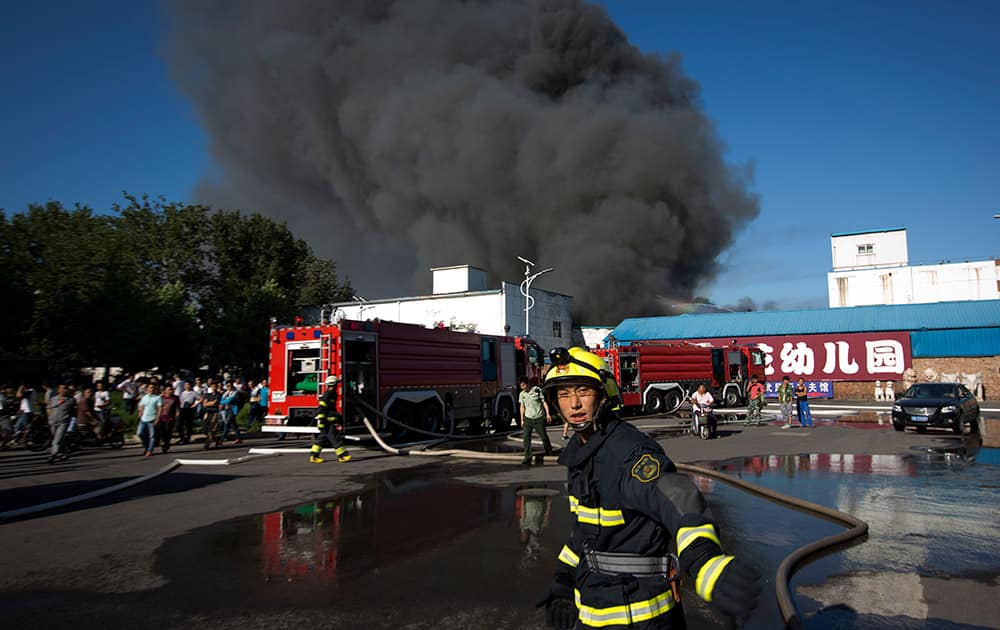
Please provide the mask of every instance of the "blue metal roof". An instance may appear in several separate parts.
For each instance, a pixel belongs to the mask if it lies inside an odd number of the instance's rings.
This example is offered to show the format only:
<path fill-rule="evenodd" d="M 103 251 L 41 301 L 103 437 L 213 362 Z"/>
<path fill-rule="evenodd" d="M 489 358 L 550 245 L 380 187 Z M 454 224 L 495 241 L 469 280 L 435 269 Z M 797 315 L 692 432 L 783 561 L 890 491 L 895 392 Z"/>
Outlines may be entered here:
<path fill-rule="evenodd" d="M 886 331 L 908 331 L 1000 327 L 1000 300 L 922 304 L 866 306 L 843 308 L 791 311 L 765 311 L 742 313 L 718 313 L 624 319 L 610 334 L 620 342 L 654 339 L 693 339 L 700 338 Z"/>
<path fill-rule="evenodd" d="M 923 331 L 911 332 L 911 349 L 913 357 L 918 358 L 923 357 L 1000 356 L 1000 328 L 974 328 L 966 329 Z"/>

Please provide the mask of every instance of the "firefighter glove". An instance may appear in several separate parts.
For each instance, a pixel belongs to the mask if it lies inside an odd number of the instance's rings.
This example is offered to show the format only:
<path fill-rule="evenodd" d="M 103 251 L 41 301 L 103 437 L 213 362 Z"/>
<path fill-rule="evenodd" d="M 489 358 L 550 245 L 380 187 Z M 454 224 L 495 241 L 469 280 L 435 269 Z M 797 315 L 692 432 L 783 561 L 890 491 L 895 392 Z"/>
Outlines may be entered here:
<path fill-rule="evenodd" d="M 557 630 L 573 630 L 578 617 L 578 611 L 574 601 L 574 596 L 572 588 L 560 582 L 555 582 L 550 586 L 546 595 L 537 603 L 536 607 L 546 606 L 546 622 L 548 626 Z"/>
<path fill-rule="evenodd" d="M 732 556 L 719 555 L 706 562 L 699 574 L 697 582 L 700 587 L 704 580 L 711 581 L 713 571 L 719 571 L 713 584 L 708 585 L 706 601 L 710 602 L 718 611 L 733 618 L 742 619 L 748 618 L 756 606 L 761 589 L 761 576 L 753 566 Z"/>

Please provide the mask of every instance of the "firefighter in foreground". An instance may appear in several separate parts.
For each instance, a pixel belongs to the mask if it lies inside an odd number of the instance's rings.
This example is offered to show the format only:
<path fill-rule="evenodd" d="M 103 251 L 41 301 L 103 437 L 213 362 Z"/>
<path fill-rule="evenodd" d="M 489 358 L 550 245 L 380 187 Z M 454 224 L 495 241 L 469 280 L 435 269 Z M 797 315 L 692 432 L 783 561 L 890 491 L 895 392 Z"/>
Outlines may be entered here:
<path fill-rule="evenodd" d="M 751 565 L 723 552 L 721 540 L 703 497 L 689 478 L 676 472 L 676 467 L 652 438 L 618 417 L 619 391 L 607 364 L 599 357 L 580 348 L 555 348 L 551 353 L 553 366 L 545 376 L 544 389 L 551 408 L 556 408 L 575 433 L 558 460 L 568 468 L 570 509 L 576 518 L 568 542 L 559 553 L 556 579 L 539 605 L 546 607 L 547 624 L 558 629 L 599 627 L 660 628 L 685 628 L 685 622 L 676 581 L 681 575 L 692 578 L 695 592 L 719 612 L 734 619 L 747 618 L 756 605 L 760 590 L 760 575 Z"/>
<path fill-rule="evenodd" d="M 314 463 L 323 463 L 320 453 L 324 447 L 333 448 L 339 462 L 348 462 L 352 458 L 343 444 L 342 434 L 343 430 L 341 419 L 337 411 L 337 386 L 340 381 L 339 377 L 331 375 L 325 379 L 326 390 L 320 399 L 315 418 L 319 432 L 314 438 L 314 442 L 311 448 L 309 462 Z"/>

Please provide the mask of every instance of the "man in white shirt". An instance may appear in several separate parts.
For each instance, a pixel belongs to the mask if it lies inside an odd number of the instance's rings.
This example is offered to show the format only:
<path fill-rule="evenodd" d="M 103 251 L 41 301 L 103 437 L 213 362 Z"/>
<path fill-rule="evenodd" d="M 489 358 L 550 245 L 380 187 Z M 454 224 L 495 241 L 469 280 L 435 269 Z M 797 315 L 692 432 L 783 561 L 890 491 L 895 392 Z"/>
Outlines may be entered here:
<path fill-rule="evenodd" d="M 93 405 L 95 414 L 99 420 L 102 431 L 106 426 L 109 419 L 110 409 L 110 393 L 105 388 L 103 382 L 98 381 L 95 386 Z"/>
<path fill-rule="evenodd" d="M 185 382 L 179 375 L 175 374 L 172 384 L 174 395 L 180 398 L 181 394 L 184 390 L 184 386 Z"/>
<path fill-rule="evenodd" d="M 137 384 L 132 375 L 128 375 L 122 382 L 117 385 L 117 389 L 123 393 L 123 401 L 125 412 L 129 414 L 135 414 L 138 402 L 137 394 L 139 389 Z"/>

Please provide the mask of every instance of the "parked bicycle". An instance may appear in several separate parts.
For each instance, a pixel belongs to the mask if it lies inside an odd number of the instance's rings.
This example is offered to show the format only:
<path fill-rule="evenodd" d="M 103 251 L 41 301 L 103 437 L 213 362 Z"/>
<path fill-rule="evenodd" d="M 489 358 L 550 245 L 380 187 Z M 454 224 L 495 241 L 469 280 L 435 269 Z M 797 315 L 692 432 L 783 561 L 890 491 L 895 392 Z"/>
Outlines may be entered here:
<path fill-rule="evenodd" d="M 124 434 L 121 428 L 121 421 L 120 416 L 109 416 L 108 422 L 103 423 L 101 437 L 97 435 L 94 425 L 88 424 L 77 425 L 75 430 L 66 434 L 67 450 L 74 451 L 84 447 L 93 447 L 108 446 L 113 449 L 119 449 L 123 447 L 125 442 Z"/>

